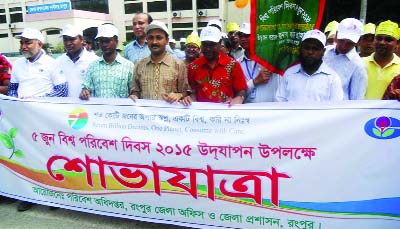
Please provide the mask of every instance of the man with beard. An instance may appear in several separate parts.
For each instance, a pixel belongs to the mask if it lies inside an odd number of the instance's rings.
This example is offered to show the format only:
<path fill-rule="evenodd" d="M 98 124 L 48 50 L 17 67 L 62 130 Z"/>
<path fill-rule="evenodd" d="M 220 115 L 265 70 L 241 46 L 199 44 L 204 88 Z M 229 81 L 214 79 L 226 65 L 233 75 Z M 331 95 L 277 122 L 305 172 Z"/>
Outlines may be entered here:
<path fill-rule="evenodd" d="M 35 29 L 29 28 L 25 28 L 22 34 L 15 37 L 20 40 L 20 51 L 24 57 L 21 58 L 15 61 L 11 75 L 8 93 L 7 95 L 20 98 L 39 97 L 63 97 L 67 95 L 68 91 L 68 85 L 64 76 L 54 76 L 52 72 L 54 64 L 54 59 L 47 55 L 42 48 L 44 40 L 44 38 L 41 32 Z"/>
<path fill-rule="evenodd" d="M 187 79 L 187 72 L 185 63 L 166 51 L 169 40 L 169 33 L 165 24 L 160 21 L 154 21 L 145 28 L 146 38 L 151 54 L 138 62 L 135 67 L 134 72 L 135 78 L 132 83 L 130 98 L 135 101 L 139 99 L 164 100 L 170 103 L 178 102 L 186 96 L 190 94 L 190 90 Z"/>
<path fill-rule="evenodd" d="M 82 89 L 81 85 L 85 76 L 88 65 L 99 58 L 92 52 L 87 51 L 83 46 L 84 39 L 83 36 L 83 32 L 72 25 L 68 24 L 63 28 L 61 36 L 63 39 L 64 48 L 67 52 L 56 59 L 54 73 L 55 75 L 65 77 L 68 83 L 68 97 L 78 98 Z"/>
<path fill-rule="evenodd" d="M 197 33 L 192 33 L 187 37 L 185 45 L 186 46 L 185 51 L 185 57 L 186 55 L 185 63 L 187 66 L 195 60 L 200 57 L 200 50 L 201 44 L 200 39 Z"/>
<path fill-rule="evenodd" d="M 366 99 L 381 99 L 383 96 L 385 91 L 392 80 L 396 76 L 400 73 L 400 59 L 394 52 L 398 44 L 398 40 L 400 36 L 398 26 L 398 24 L 389 20 L 380 23 L 376 29 L 374 42 L 375 52 L 368 57 L 364 57 L 364 61 L 367 67 L 368 75 L 368 85 L 366 95 Z"/>
<path fill-rule="evenodd" d="M 369 23 L 364 26 L 364 30 L 363 34 L 360 38 L 359 43 L 358 41 L 359 56 L 362 57 L 366 57 L 371 55 L 374 51 L 374 47 L 373 42 L 374 44 L 375 31 L 376 27 L 375 24 L 371 23 Z"/>
<path fill-rule="evenodd" d="M 268 102 L 273 102 L 275 99 L 275 95 L 281 78 L 278 74 L 273 74 L 258 63 L 250 58 L 250 47 L 249 43 L 250 37 L 250 23 L 243 23 L 240 28 L 239 33 L 239 42 L 241 46 L 245 51 L 243 56 L 238 59 L 246 78 L 248 88 L 245 103 Z"/>
<path fill-rule="evenodd" d="M 358 20 L 354 18 L 346 18 L 340 22 L 338 28 L 336 36 L 336 45 L 327 47 L 323 60 L 329 67 L 335 70 L 341 79 L 344 96 L 344 100 L 360 100 L 364 99 L 367 83 L 367 72 L 364 64 L 361 58 L 355 48 L 363 31 L 363 24 Z"/>
<path fill-rule="evenodd" d="M 231 105 L 244 103 L 247 87 L 244 75 L 239 63 L 233 58 L 225 55 L 220 52 L 221 31 L 217 28 L 212 26 L 208 26 L 202 30 L 200 36 L 201 44 L 201 48 L 203 55 L 189 65 L 189 73 L 188 74 L 189 82 L 193 92 L 190 97 L 187 97 L 181 102 L 185 105 L 189 105 L 192 101 L 207 102 L 213 102 L 218 103 L 225 102 Z"/>
<path fill-rule="evenodd" d="M 281 102 L 288 101 L 336 101 L 343 100 L 343 92 L 340 79 L 336 72 L 334 71 L 324 63 L 322 59 L 325 49 L 326 37 L 320 30 L 310 30 L 304 34 L 300 48 L 299 63 L 287 69 L 284 74 L 282 81 L 277 91 L 276 100 Z"/>
<path fill-rule="evenodd" d="M 237 59 L 243 56 L 244 52 L 244 50 L 241 46 L 239 42 L 239 37 L 238 32 L 240 28 L 240 27 L 237 23 L 231 22 L 227 24 L 227 30 L 228 34 L 227 34 L 229 41 L 230 39 L 231 45 L 232 47 L 230 51 L 230 55 L 236 59 Z"/>
<path fill-rule="evenodd" d="M 103 53 L 102 57 L 91 63 L 87 69 L 85 78 L 82 84 L 82 90 L 79 99 L 88 100 L 90 96 L 102 98 L 128 98 L 129 94 L 129 87 L 133 78 L 133 72 L 134 66 L 131 62 L 120 56 L 121 55 L 117 52 L 118 40 L 118 30 L 113 24 L 104 24 L 98 27 L 98 32 L 96 38 L 99 42 L 100 47 Z"/>

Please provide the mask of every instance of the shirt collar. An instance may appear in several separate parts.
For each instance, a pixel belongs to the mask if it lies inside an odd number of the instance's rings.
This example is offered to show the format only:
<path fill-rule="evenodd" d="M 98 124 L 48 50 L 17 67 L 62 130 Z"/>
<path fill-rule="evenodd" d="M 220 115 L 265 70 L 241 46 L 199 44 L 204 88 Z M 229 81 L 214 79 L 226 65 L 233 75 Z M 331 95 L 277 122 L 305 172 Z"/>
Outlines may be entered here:
<path fill-rule="evenodd" d="M 141 48 L 143 48 L 147 46 L 147 41 L 146 39 L 144 43 L 142 47 L 137 40 L 134 40 L 133 42 L 133 46 L 137 46 Z"/>
<path fill-rule="evenodd" d="M 400 57 L 398 57 L 394 52 L 393 55 L 394 56 L 390 63 L 389 63 L 384 67 L 389 66 L 394 64 L 399 65 L 400 65 Z M 374 58 L 375 52 L 373 53 L 369 56 L 367 57 L 365 57 L 363 58 L 369 62 L 373 62 L 377 65 L 379 65 L 375 60 Z"/>
<path fill-rule="evenodd" d="M 122 63 L 123 59 L 122 61 L 122 58 L 118 52 L 117 51 L 117 55 L 115 59 L 110 65 L 113 65 L 115 63 Z M 105 60 L 103 56 L 103 54 L 100 58 L 100 62 L 102 62 L 106 64 L 108 64 Z"/>
<path fill-rule="evenodd" d="M 39 54 L 38 55 L 32 62 L 27 58 L 26 59 L 27 62 L 33 63 L 37 62 L 40 63 L 41 57 L 44 55 L 46 55 L 45 51 L 42 49 L 41 49 Z"/>
<path fill-rule="evenodd" d="M 299 63 L 299 68 L 296 73 L 300 73 L 304 74 L 308 76 L 312 76 L 316 74 L 322 74 L 320 73 L 326 74 L 330 74 L 330 72 L 331 72 L 329 67 L 323 62 L 322 63 L 318 69 L 311 75 L 310 75 L 304 71 L 301 65 L 301 63 Z"/>
<path fill-rule="evenodd" d="M 163 59 L 159 62 L 168 66 L 172 66 L 173 62 L 173 58 L 174 58 L 172 55 L 167 52 Z M 154 63 L 151 59 L 151 57 L 150 55 L 146 64 Z"/>
<path fill-rule="evenodd" d="M 68 54 L 70 53 L 66 53 L 67 57 L 69 57 L 70 60 L 74 63 L 75 63 L 82 57 L 83 53 L 85 50 L 85 48 L 83 47 L 81 47 L 80 52 L 78 56 L 74 58 L 70 58 L 72 57 Z"/>

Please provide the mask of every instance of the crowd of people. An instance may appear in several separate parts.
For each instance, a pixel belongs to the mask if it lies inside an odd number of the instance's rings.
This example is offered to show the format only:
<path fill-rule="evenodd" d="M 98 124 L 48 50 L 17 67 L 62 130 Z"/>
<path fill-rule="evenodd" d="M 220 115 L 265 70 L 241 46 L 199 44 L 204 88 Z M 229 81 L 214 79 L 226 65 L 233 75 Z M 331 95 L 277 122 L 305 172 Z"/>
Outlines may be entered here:
<path fill-rule="evenodd" d="M 149 14 L 137 13 L 133 18 L 133 29 L 135 40 L 127 44 L 123 52 L 119 53 L 119 30 L 112 24 L 106 23 L 98 27 L 96 39 L 102 52 L 100 57 L 85 48 L 85 40 L 81 31 L 75 25 L 66 25 L 63 29 L 61 35 L 66 52 L 55 60 L 47 55 L 43 49 L 44 38 L 41 32 L 33 28 L 25 28 L 21 35 L 15 37 L 20 40 L 20 51 L 23 56 L 12 64 L 1 54 L 0 93 L 20 98 L 45 97 L 78 97 L 83 100 L 87 100 L 91 97 L 108 98 L 120 98 L 162 100 L 172 103 L 181 103 L 186 106 L 190 106 L 192 102 L 205 102 L 226 103 L 230 105 L 249 103 L 296 101 L 329 101 L 375 99 L 400 99 L 400 63 L 398 43 L 400 36 L 398 24 L 388 20 L 375 25 L 371 23 L 365 25 L 355 18 L 346 18 L 339 22 L 333 21 L 326 26 L 324 32 L 316 29 L 305 32 L 299 48 L 299 63 L 288 68 L 283 76 L 273 73 L 252 58 L 250 54 L 250 44 L 251 28 L 250 23 L 228 23 L 224 32 L 220 20 L 211 20 L 200 34 L 194 32 L 184 39 L 180 39 L 180 49 L 176 49 L 176 40 L 172 38 L 166 25 L 162 21 L 153 20 Z M 19 212 L 27 210 L 33 205 L 23 201 L 18 208 Z"/>

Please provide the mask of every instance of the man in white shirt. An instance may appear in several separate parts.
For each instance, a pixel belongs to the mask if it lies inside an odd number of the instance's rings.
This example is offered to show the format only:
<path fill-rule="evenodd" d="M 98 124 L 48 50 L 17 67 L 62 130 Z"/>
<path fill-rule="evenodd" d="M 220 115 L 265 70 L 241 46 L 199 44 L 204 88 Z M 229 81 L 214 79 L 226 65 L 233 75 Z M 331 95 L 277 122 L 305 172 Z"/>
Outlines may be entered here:
<path fill-rule="evenodd" d="M 83 46 L 83 32 L 72 25 L 68 24 L 63 29 L 61 35 L 63 39 L 64 47 L 67 52 L 57 58 L 55 63 L 54 74 L 57 77 L 65 77 L 68 83 L 68 97 L 73 97 L 78 98 L 80 94 L 81 90 L 81 86 L 86 73 L 86 70 L 89 64 L 99 58 L 92 52 L 87 51 Z"/>
<path fill-rule="evenodd" d="M 341 80 L 345 100 L 360 100 L 364 99 L 368 82 L 365 64 L 357 52 L 355 48 L 359 39 L 363 32 L 363 24 L 358 20 L 354 18 L 346 18 L 339 23 L 336 38 L 336 45 L 328 46 L 323 59 L 326 64 L 337 72 Z"/>
<path fill-rule="evenodd" d="M 286 101 L 338 101 L 343 100 L 343 92 L 340 79 L 336 72 L 334 71 L 325 64 L 322 59 L 325 49 L 326 37 L 320 30 L 311 30 L 304 34 L 300 48 L 299 63 L 287 69 L 284 74 L 282 82 L 279 86 L 276 97 L 276 100 L 281 102 Z"/>
<path fill-rule="evenodd" d="M 250 47 L 249 43 L 250 37 L 250 23 L 244 23 L 240 26 L 240 30 L 238 31 L 239 39 L 240 46 L 244 49 L 244 53 L 241 57 L 237 59 L 240 64 L 244 74 L 245 75 L 248 88 L 245 103 L 269 102 L 273 102 L 275 97 L 276 92 L 281 78 L 280 76 L 269 71 L 263 67 L 258 63 L 250 58 Z"/>
<path fill-rule="evenodd" d="M 15 61 L 12 69 L 8 95 L 20 98 L 39 97 L 66 97 L 68 90 L 68 86 L 65 77 L 53 76 L 52 71 L 55 60 L 46 54 L 42 48 L 44 40 L 44 38 L 41 32 L 35 29 L 29 28 L 25 28 L 22 34 L 15 37 L 20 40 L 20 51 L 24 57 L 21 58 Z"/>

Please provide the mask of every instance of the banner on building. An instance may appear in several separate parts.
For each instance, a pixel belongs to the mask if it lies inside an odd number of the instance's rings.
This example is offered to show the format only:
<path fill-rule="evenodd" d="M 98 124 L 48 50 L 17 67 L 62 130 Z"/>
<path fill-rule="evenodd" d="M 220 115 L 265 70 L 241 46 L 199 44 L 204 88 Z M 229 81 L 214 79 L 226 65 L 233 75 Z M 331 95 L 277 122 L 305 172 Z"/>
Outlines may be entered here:
<path fill-rule="evenodd" d="M 37 5 L 27 6 L 27 14 L 33 14 L 44 13 L 62 11 L 71 10 L 71 2 L 67 1 L 63 2 L 56 2 L 54 3 Z"/>
<path fill-rule="evenodd" d="M 46 205 L 99 214 L 154 222 L 203 228 L 231 227 L 238 228 L 400 228 L 400 181 L 398 173 L 400 158 L 399 147 L 400 131 L 400 104 L 396 101 L 369 101 L 333 103 L 320 103 L 297 105 L 289 103 L 271 103 L 240 105 L 231 107 L 221 104 L 195 103 L 189 108 L 158 101 L 138 100 L 135 105 L 130 99 L 112 100 L 92 99 L 86 102 L 63 99 L 41 100 L 22 100 L 0 97 L 0 194 L 10 197 Z"/>
<path fill-rule="evenodd" d="M 251 3 L 251 55 L 270 70 L 274 72 L 282 75 L 285 69 L 298 61 L 299 46 L 304 33 L 315 28 L 319 28 L 321 21 L 325 4 L 325 0 L 310 0 L 306 1 L 302 0 L 252 0 Z"/>

